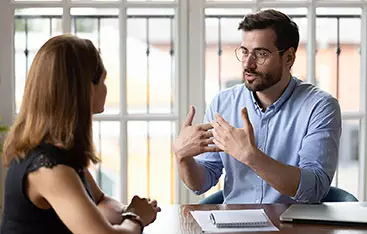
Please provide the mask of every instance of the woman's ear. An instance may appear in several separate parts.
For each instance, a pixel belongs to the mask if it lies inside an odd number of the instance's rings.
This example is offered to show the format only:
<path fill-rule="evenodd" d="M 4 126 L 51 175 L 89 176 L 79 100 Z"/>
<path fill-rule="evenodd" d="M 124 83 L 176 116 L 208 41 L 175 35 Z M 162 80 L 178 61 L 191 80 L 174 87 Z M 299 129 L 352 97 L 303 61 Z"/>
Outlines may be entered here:
<path fill-rule="evenodd" d="M 92 98 L 95 94 L 95 86 L 91 81 L 91 89 L 90 91 Z"/>
<path fill-rule="evenodd" d="M 90 102 L 92 110 L 94 109 L 94 101 L 95 103 L 94 99 L 96 98 L 94 98 L 96 90 L 95 92 L 95 86 L 91 81 L 91 88 L 90 93 L 91 97 L 90 98 Z"/>

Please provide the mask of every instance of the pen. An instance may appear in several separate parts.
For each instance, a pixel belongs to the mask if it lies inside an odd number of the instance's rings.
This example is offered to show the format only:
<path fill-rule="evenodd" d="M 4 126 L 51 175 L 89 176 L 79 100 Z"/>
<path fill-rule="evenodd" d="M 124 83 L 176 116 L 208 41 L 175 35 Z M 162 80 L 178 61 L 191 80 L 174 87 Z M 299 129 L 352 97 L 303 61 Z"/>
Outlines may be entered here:
<path fill-rule="evenodd" d="M 209 216 L 212 223 L 214 226 L 216 223 L 215 218 L 213 214 L 213 212 L 212 214 L 211 212 Z"/>

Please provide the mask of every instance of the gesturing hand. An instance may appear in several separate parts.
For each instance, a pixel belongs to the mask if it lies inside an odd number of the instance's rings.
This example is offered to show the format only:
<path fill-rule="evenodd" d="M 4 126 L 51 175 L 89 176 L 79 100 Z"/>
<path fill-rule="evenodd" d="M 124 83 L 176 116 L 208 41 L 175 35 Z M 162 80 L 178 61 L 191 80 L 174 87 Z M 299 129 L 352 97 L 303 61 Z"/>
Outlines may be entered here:
<path fill-rule="evenodd" d="M 230 125 L 223 117 L 218 114 L 217 113 L 215 117 L 216 121 L 211 123 L 214 128 L 213 132 L 214 138 L 214 143 L 222 150 L 243 163 L 247 164 L 251 154 L 256 148 L 254 135 L 253 128 L 249 120 L 247 110 L 244 106 L 241 112 L 241 116 L 243 121 L 243 128 L 236 128 Z"/>
<path fill-rule="evenodd" d="M 188 157 L 193 157 L 199 154 L 206 152 L 217 152 L 222 151 L 218 147 L 214 146 L 209 146 L 209 144 L 213 144 L 213 138 L 212 140 L 213 134 L 209 130 L 213 128 L 210 123 L 205 124 L 191 125 L 194 118 L 195 113 L 195 109 L 192 105 L 191 108 L 182 126 L 179 134 L 175 141 L 174 146 L 174 151 L 176 156 L 178 160 L 181 160 Z"/>

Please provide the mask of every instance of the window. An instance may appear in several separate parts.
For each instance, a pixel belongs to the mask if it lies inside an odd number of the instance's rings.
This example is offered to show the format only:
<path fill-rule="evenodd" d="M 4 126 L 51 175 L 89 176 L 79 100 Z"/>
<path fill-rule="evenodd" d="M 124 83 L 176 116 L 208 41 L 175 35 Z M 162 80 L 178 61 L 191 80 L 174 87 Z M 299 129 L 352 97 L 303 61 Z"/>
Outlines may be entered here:
<path fill-rule="evenodd" d="M 38 50 L 50 37 L 58 35 L 62 33 L 61 22 L 62 8 L 27 8 L 25 9 L 15 9 L 14 18 L 14 33 L 15 67 L 15 104 L 17 112 L 19 110 L 22 98 L 27 73 L 35 55 Z"/>
<path fill-rule="evenodd" d="M 242 78 L 241 63 L 236 58 L 234 51 L 241 43 L 242 34 L 241 31 L 237 30 L 239 24 L 244 14 L 252 12 L 250 9 L 215 9 L 207 8 L 205 11 L 205 39 L 206 43 L 205 54 L 205 100 L 207 105 L 209 105 L 212 99 L 219 91 L 236 84 L 242 83 Z"/>
<path fill-rule="evenodd" d="M 316 29 L 317 46 L 316 63 L 316 79 L 320 87 L 330 93 L 339 100 L 342 112 L 358 112 L 360 108 L 360 89 L 359 89 L 361 77 L 360 70 L 360 49 L 361 43 L 360 38 L 361 18 L 360 20 L 361 8 L 340 9 L 336 8 L 317 8 Z M 340 144 L 338 168 L 332 183 L 335 186 L 340 187 L 358 196 L 359 168 L 359 117 L 347 119 L 343 119 L 342 130 L 343 128 Z"/>
<path fill-rule="evenodd" d="M 120 86 L 119 49 L 119 31 L 118 18 L 119 10 L 114 8 L 105 8 L 101 9 L 97 8 L 71 8 L 70 12 L 71 18 L 71 31 L 74 35 L 91 40 L 100 53 L 107 71 L 107 76 L 106 83 L 108 91 L 108 96 L 107 94 L 104 114 L 116 114 L 120 113 L 120 92 L 119 88 Z"/>
<path fill-rule="evenodd" d="M 14 104 L 16 114 L 21 104 L 26 75 L 35 54 L 41 45 L 52 36 L 67 33 L 90 39 L 100 51 L 108 71 L 107 83 L 108 89 L 105 112 L 93 117 L 93 136 L 97 151 L 103 162 L 90 168 L 98 183 L 107 193 L 126 203 L 135 194 L 159 199 L 161 204 L 196 202 L 198 197 L 190 193 L 182 184 L 177 173 L 175 157 L 172 152 L 172 145 L 190 104 L 196 105 L 196 122 L 201 122 L 206 108 L 216 93 L 223 89 L 242 82 L 241 64 L 235 59 L 234 50 L 241 42 L 241 31 L 237 30 L 238 24 L 245 14 L 267 8 L 275 8 L 289 14 L 300 28 L 300 42 L 292 72 L 298 78 L 314 82 L 339 100 L 343 114 L 343 132 L 340 148 L 340 159 L 338 171 L 334 177 L 333 185 L 346 189 L 361 199 L 367 199 L 367 174 L 365 166 L 360 164 L 365 161 L 365 150 L 360 143 L 366 134 L 366 114 L 365 87 L 360 88 L 367 78 L 366 70 L 361 64 L 366 64 L 366 41 L 361 41 L 367 34 L 363 16 L 367 7 L 367 1 L 344 1 L 298 0 L 294 1 L 226 0 L 80 0 L 15 0 L 11 1 L 0 1 L 0 12 L 14 12 L 12 16 L 0 15 L 0 19 L 14 26 L 13 36 L 9 29 L 0 35 L 0 41 L 8 41 L 4 48 L 12 46 L 7 38 L 14 38 L 14 50 L 7 56 L 14 60 L 2 59 L 2 72 L 13 78 L 15 87 L 1 79 L 0 91 L 11 92 L 12 103 L 4 109 L 11 110 Z M 223 187 L 223 176 L 220 183 L 209 191 L 207 195 Z"/>
<path fill-rule="evenodd" d="M 172 143 L 176 132 L 178 103 L 176 80 L 177 79 L 175 38 L 177 34 L 174 8 L 129 8 L 127 3 L 126 11 L 120 13 L 120 3 L 112 4 L 107 8 L 97 4 L 93 7 L 94 1 L 87 1 L 81 0 L 79 4 L 67 3 L 71 10 L 60 2 L 59 7 L 49 8 L 28 8 L 18 4 L 14 14 L 15 80 L 16 87 L 15 98 L 16 110 L 20 108 L 26 76 L 35 54 L 39 49 L 50 37 L 69 32 L 79 37 L 90 39 L 101 54 L 108 73 L 106 81 L 108 92 L 104 113 L 94 116 L 93 127 L 93 137 L 97 153 L 102 160 L 100 164 L 91 166 L 90 170 L 97 182 L 106 193 L 125 202 L 129 201 L 135 195 L 159 199 L 161 204 L 168 204 L 177 202 L 177 182 L 175 167 L 175 159 L 172 153 Z M 122 34 L 121 27 L 126 27 L 126 31 Z M 124 39 L 120 39 L 121 34 L 127 35 Z M 41 2 L 36 6 L 42 6 L 46 1 Z M 83 7 L 83 2 L 86 2 L 88 7 Z M 121 44 L 124 49 L 124 55 L 122 51 Z"/>

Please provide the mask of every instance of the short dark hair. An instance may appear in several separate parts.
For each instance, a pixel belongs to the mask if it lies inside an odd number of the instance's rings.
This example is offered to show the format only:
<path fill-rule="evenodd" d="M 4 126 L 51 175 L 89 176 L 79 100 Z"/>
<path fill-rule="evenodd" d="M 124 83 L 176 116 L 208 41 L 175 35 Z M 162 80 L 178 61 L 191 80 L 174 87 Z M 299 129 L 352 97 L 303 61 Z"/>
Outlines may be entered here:
<path fill-rule="evenodd" d="M 257 29 L 261 29 L 272 28 L 276 35 L 275 46 L 280 50 L 286 50 L 293 47 L 296 52 L 298 47 L 299 41 L 299 33 L 297 24 L 289 17 L 285 14 L 279 11 L 273 9 L 269 9 L 246 15 L 240 23 L 238 29 L 238 30 L 251 31 Z"/>

